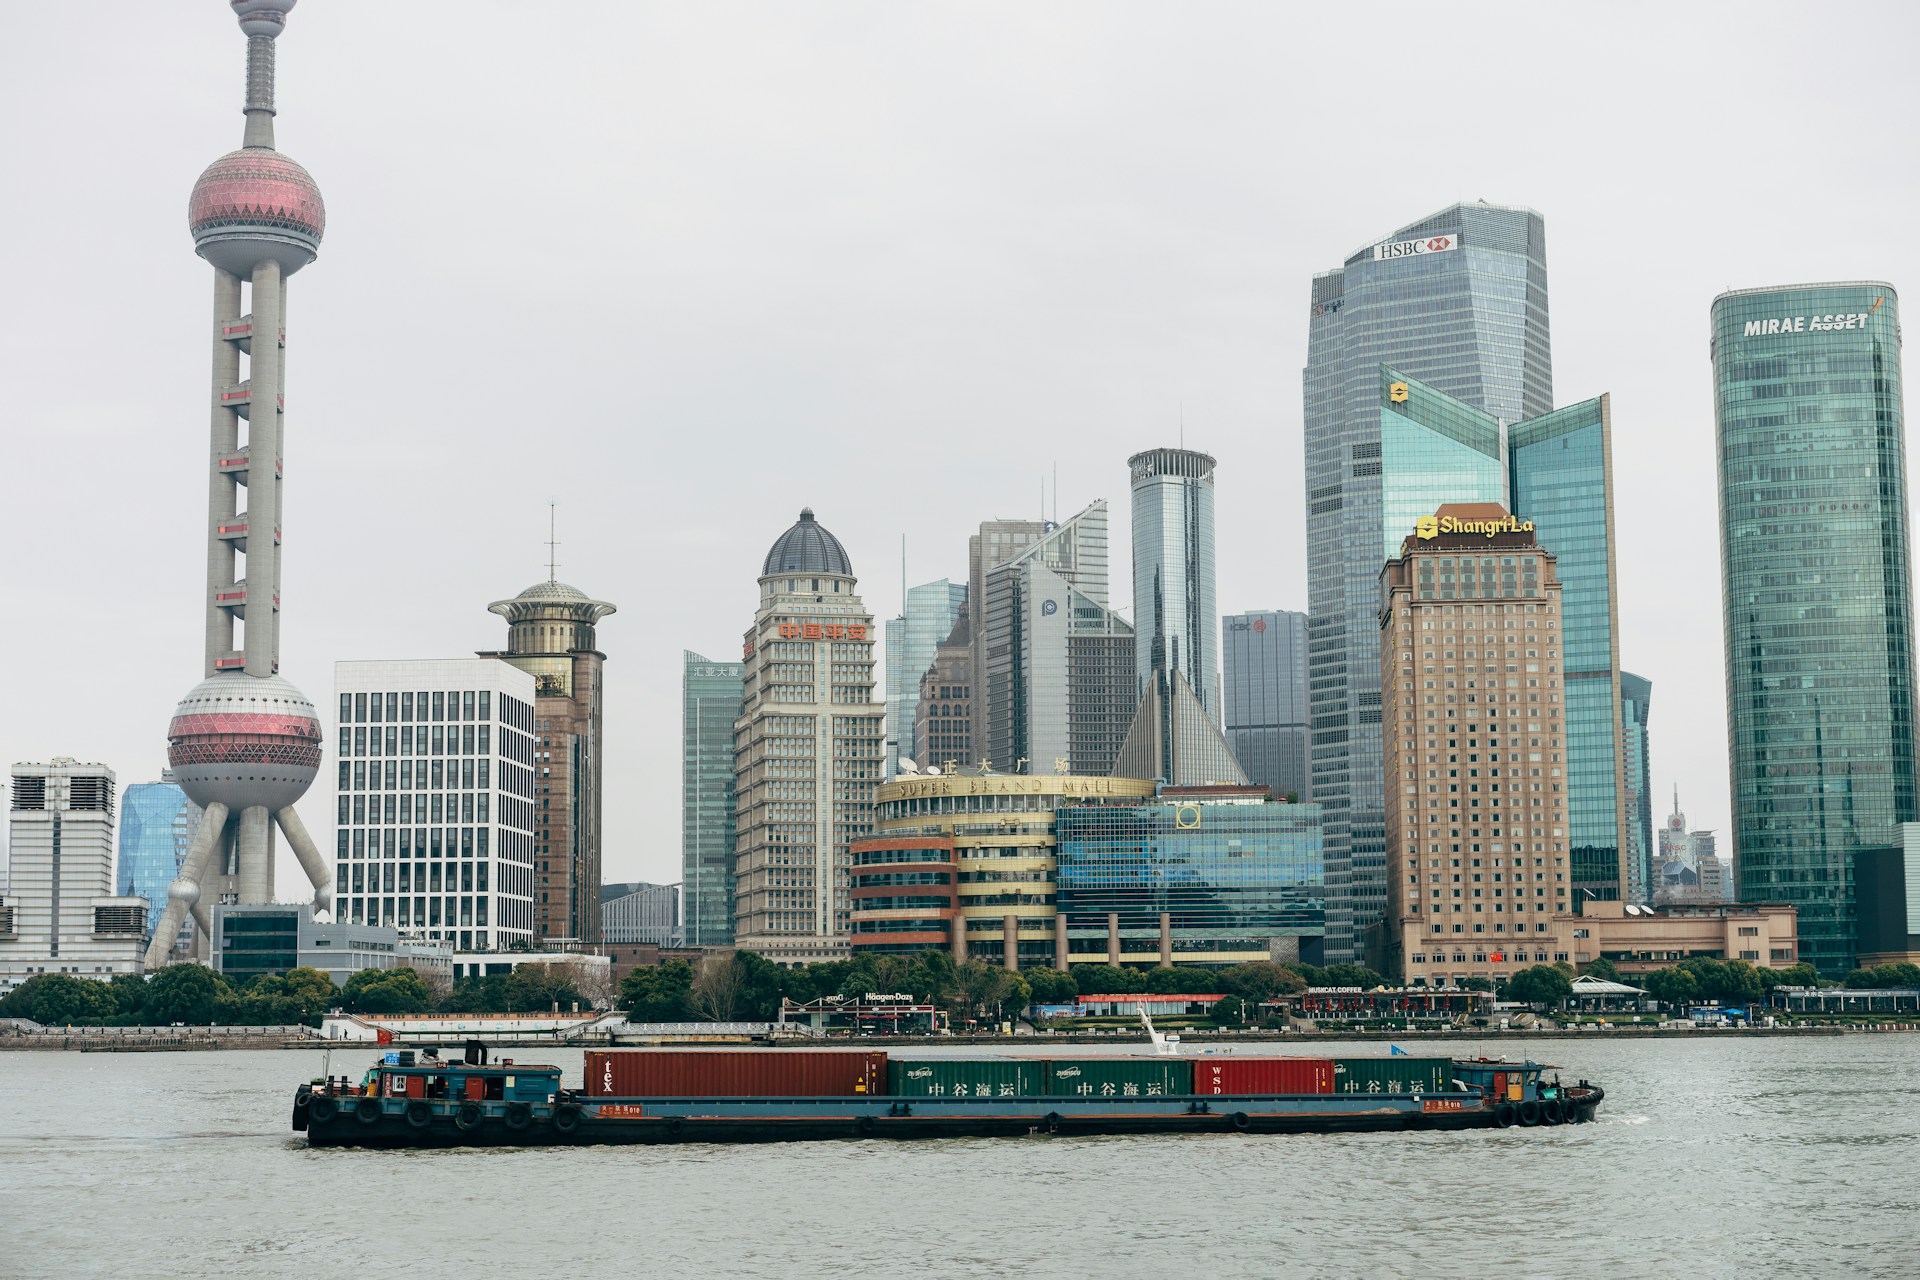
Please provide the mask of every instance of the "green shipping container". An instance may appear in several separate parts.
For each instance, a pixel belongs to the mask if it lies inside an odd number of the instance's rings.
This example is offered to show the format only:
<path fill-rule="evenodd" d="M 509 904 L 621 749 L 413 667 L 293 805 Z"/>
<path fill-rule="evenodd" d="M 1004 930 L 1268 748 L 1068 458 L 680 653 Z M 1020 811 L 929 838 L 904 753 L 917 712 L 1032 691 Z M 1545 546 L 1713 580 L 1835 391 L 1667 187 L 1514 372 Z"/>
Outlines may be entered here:
<path fill-rule="evenodd" d="M 889 1059 L 888 1090 L 891 1096 L 942 1097 L 1026 1097 L 1043 1095 L 1044 1091 L 1045 1062 L 1032 1059 L 901 1060 Z"/>
<path fill-rule="evenodd" d="M 1370 1058 L 1338 1058 L 1334 1060 L 1334 1092 L 1338 1094 L 1355 1093 L 1424 1093 L 1450 1090 L 1451 1059 L 1403 1056 Z"/>
<path fill-rule="evenodd" d="M 1053 1059 L 1048 1064 L 1047 1093 L 1054 1096 L 1123 1097 L 1186 1095 L 1192 1093 L 1192 1064 L 1190 1060 L 1164 1059 L 1092 1058 L 1088 1059 Z"/>

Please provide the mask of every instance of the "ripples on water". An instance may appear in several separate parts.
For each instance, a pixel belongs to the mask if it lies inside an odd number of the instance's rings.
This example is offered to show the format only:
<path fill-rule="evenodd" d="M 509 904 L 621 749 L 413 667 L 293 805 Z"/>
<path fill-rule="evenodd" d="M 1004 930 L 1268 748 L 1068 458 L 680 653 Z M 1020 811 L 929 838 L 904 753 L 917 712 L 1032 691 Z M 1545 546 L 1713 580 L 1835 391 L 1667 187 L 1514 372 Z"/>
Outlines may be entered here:
<path fill-rule="evenodd" d="M 1197 1136 L 393 1153 L 310 1151 L 286 1128 L 292 1085 L 321 1068 L 316 1053 L 0 1054 L 0 1277 L 290 1276 L 818 1276 L 1235 1276 L 1920 1276 L 1920 1035 L 1863 1035 L 1809 1040 L 1702 1038 L 1651 1043 L 1541 1041 L 1534 1051 L 1608 1088 L 1599 1124 L 1558 1129 L 1302 1137 Z M 359 1073 L 373 1053 L 335 1053 L 334 1073 Z M 577 1076 L 579 1053 L 537 1053 Z"/>

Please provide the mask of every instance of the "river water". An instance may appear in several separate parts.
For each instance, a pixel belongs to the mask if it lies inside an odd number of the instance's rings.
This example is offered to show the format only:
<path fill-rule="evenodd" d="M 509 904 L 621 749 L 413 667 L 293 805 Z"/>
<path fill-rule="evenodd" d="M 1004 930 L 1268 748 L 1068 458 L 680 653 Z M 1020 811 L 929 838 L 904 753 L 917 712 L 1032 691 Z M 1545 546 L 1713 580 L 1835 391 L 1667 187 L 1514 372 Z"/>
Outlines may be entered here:
<path fill-rule="evenodd" d="M 1650 1042 L 1539 1041 L 1534 1053 L 1603 1084 L 1609 1093 L 1598 1124 L 1546 1129 L 1403 1135 L 1118 1137 L 384 1153 L 309 1149 L 287 1127 L 292 1088 L 321 1069 L 320 1052 L 149 1054 L 0 1053 L 0 1277 L 173 1277 L 822 1276 L 826 1275 L 1155 1277 L 1268 1276 L 1920 1276 L 1920 1035 L 1881 1034 L 1811 1039 L 1705 1036 Z M 335 1051 L 331 1070 L 357 1075 L 375 1054 Z M 577 1081 L 579 1052 L 517 1051 L 558 1063 Z"/>

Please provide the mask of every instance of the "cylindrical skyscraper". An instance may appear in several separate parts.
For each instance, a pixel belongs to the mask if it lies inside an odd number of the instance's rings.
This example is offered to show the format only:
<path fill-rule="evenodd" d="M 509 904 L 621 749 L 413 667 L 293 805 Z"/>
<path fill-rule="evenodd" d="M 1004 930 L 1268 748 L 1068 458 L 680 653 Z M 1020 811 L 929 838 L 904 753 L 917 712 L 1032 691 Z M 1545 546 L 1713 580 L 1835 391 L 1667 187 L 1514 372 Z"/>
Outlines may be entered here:
<path fill-rule="evenodd" d="M 1914 644 L 1897 296 L 1886 283 L 1857 282 L 1741 290 L 1720 295 L 1711 306 L 1711 355 L 1715 380 L 1733 835 L 1740 901 L 1792 903 L 1798 910 L 1799 955 L 1748 956 L 1776 966 L 1807 959 L 1828 977 L 1842 977 L 1856 964 L 1856 925 L 1873 905 L 1856 871 L 1859 855 L 1900 844 L 1899 824 L 1916 820 Z"/>
<path fill-rule="evenodd" d="M 194 185 L 188 214 L 197 252 L 214 267 L 204 679 L 179 704 L 169 729 L 169 759 L 182 789 L 205 810 L 148 951 L 149 968 L 166 962 L 171 942 L 191 910 L 202 941 L 211 936 L 211 902 L 264 903 L 274 898 L 272 826 L 279 825 L 314 885 L 316 907 L 329 906 L 330 874 L 292 807 L 318 774 L 322 735 L 314 707 L 303 694 L 278 675 L 286 279 L 315 258 L 326 220 L 321 193 L 303 167 L 274 149 L 274 45 L 296 0 L 229 0 L 248 42 L 244 146 L 213 162 Z"/>
<path fill-rule="evenodd" d="M 1214 458 L 1201 452 L 1161 447 L 1130 456 L 1137 696 L 1145 697 L 1155 670 L 1181 673 L 1215 724 L 1220 723 L 1221 707 L 1218 691 L 1218 615 L 1215 595 Z"/>

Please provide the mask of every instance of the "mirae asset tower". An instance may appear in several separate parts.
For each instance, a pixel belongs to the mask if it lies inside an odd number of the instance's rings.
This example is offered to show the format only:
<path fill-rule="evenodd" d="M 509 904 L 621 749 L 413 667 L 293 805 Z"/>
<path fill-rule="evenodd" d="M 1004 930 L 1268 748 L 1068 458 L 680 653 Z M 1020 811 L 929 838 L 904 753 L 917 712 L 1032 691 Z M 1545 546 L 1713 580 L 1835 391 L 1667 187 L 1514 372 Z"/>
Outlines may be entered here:
<path fill-rule="evenodd" d="M 1842 977 L 1856 963 L 1858 919 L 1877 897 L 1902 893 L 1902 886 L 1860 881 L 1857 862 L 1902 843 L 1898 825 L 1917 818 L 1913 610 L 1897 294 L 1884 282 L 1864 281 L 1739 290 L 1719 296 L 1710 308 L 1719 477 L 1733 842 L 1740 901 L 1788 902 L 1798 908 L 1801 952 L 1825 976 Z"/>

